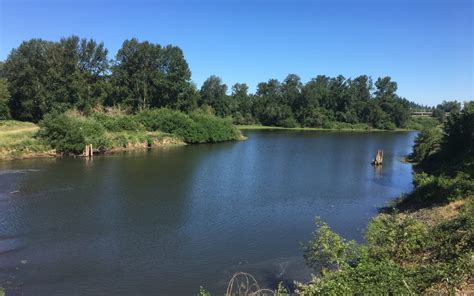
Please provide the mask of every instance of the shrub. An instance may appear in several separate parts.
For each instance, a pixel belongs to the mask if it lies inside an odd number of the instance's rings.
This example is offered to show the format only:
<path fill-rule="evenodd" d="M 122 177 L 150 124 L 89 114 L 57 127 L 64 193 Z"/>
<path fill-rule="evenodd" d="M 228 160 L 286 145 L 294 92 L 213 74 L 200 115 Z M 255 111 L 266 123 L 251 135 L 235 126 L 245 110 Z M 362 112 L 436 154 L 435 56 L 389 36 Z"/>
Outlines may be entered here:
<path fill-rule="evenodd" d="M 408 203 L 431 204 L 441 204 L 461 198 L 474 193 L 474 182 L 468 173 L 459 172 L 453 177 L 442 175 L 438 176 L 432 175 L 423 172 L 421 173 L 415 174 L 414 181 L 416 187 L 414 192 L 410 195 L 408 199 L 402 200 L 401 204 Z"/>
<path fill-rule="evenodd" d="M 357 246 L 354 241 L 348 241 L 332 231 L 328 225 L 317 218 L 316 223 L 317 228 L 313 239 L 308 244 L 304 246 L 304 257 L 307 265 L 323 273 L 326 271 L 335 270 L 339 270 L 348 266 L 358 258 L 358 251 Z"/>
<path fill-rule="evenodd" d="M 190 114 L 191 117 L 197 125 L 199 129 L 203 131 L 205 137 L 200 141 L 205 142 L 218 142 L 232 140 L 239 138 L 240 132 L 234 127 L 230 118 L 225 119 L 217 117 L 212 115 L 206 114 L 202 112 L 197 111 Z"/>
<path fill-rule="evenodd" d="M 137 120 L 144 125 L 147 130 L 151 131 L 155 131 L 159 130 L 163 132 L 174 134 L 182 138 L 185 142 L 192 143 L 200 143 L 205 142 L 205 132 L 187 115 L 179 111 L 164 108 L 160 109 L 154 109 L 143 111 L 136 115 Z"/>
<path fill-rule="evenodd" d="M 46 115 L 40 123 L 40 128 L 38 135 L 40 138 L 46 140 L 57 152 L 79 154 L 84 150 L 86 144 L 92 144 L 94 148 L 101 150 L 107 150 L 110 146 L 110 141 L 106 134 L 105 129 L 99 122 L 73 115 L 51 113 Z"/>
<path fill-rule="evenodd" d="M 40 129 L 38 133 L 39 137 L 46 140 L 57 152 L 68 153 L 79 153 L 83 151 L 85 146 L 85 138 L 84 133 L 80 127 L 81 123 L 77 119 L 69 117 L 64 114 L 47 114 L 40 123 Z"/>
<path fill-rule="evenodd" d="M 108 131 L 114 132 L 131 131 L 144 131 L 145 127 L 133 116 L 119 115 L 112 116 L 102 113 L 96 113 L 91 117 L 96 121 L 97 121 Z"/>
<path fill-rule="evenodd" d="M 217 142 L 237 139 L 239 135 L 239 131 L 232 125 L 231 119 L 223 119 L 203 112 L 195 111 L 190 116 L 178 111 L 163 108 L 144 111 L 136 115 L 137 120 L 144 125 L 147 130 L 152 131 L 159 130 L 168 133 L 174 134 L 180 137 L 187 143 L 194 143 Z"/>
<path fill-rule="evenodd" d="M 298 126 L 298 124 L 296 120 L 291 116 L 291 117 L 286 118 L 279 121 L 278 126 L 289 128 L 293 128 Z"/>
<path fill-rule="evenodd" d="M 103 125 L 96 121 L 89 119 L 84 118 L 84 119 L 79 120 L 79 126 L 83 133 L 84 134 L 85 144 L 92 144 L 94 148 L 99 150 L 104 151 L 111 147 L 111 142 L 109 138 L 106 133 L 106 130 Z"/>
<path fill-rule="evenodd" d="M 426 230 L 422 224 L 415 219 L 405 216 L 394 214 L 381 214 L 372 220 L 367 229 L 366 237 L 369 247 L 369 255 L 380 260 L 386 260 L 390 259 L 399 262 L 407 260 L 413 260 L 423 248 L 426 240 Z"/>
<path fill-rule="evenodd" d="M 439 151 L 441 142 L 442 134 L 441 130 L 437 128 L 432 128 L 430 129 L 425 129 L 420 132 L 415 139 L 415 143 L 413 147 L 413 152 L 410 157 L 413 161 L 421 162 L 426 160 L 434 154 Z"/>

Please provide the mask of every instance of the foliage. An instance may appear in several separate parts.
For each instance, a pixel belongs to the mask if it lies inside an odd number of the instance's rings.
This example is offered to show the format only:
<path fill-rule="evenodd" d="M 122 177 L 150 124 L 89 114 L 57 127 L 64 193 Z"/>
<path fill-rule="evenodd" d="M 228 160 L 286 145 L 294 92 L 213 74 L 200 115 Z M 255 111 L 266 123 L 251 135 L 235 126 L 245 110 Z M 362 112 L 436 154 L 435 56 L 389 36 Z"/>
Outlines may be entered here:
<path fill-rule="evenodd" d="M 439 122 L 443 122 L 446 118 L 447 113 L 448 114 L 456 114 L 460 112 L 461 110 L 461 103 L 460 103 L 456 101 L 443 101 L 442 103 L 437 105 L 433 110 L 433 115 Z"/>
<path fill-rule="evenodd" d="M 10 120 L 3 121 L 0 121 L 0 159 L 13 159 L 33 156 L 37 156 L 50 154 L 52 149 L 46 142 L 34 137 L 38 129 L 38 127 L 34 124 L 26 122 L 21 122 Z"/>
<path fill-rule="evenodd" d="M 182 100 L 184 95 L 189 95 L 193 90 L 190 84 L 191 73 L 182 51 L 179 47 L 169 45 L 164 47 L 147 41 L 139 42 L 136 38 L 124 41 L 117 54 L 115 64 L 112 68 L 112 72 L 111 83 L 114 88 L 115 95 L 107 102 L 111 105 L 116 104 L 124 104 L 130 106 L 135 110 L 142 110 L 149 107 L 170 107 L 177 108 L 186 105 Z M 192 95 L 188 96 L 192 99 Z"/>
<path fill-rule="evenodd" d="M 450 115 L 442 132 L 433 129 L 422 132 L 417 138 L 414 149 L 414 156 L 419 162 L 415 176 L 415 190 L 397 203 L 395 211 L 378 215 L 369 223 L 366 233 L 366 244 L 360 245 L 350 244 L 330 229 L 326 224 L 319 222 L 315 237 L 305 249 L 306 263 L 320 273 L 309 283 L 297 283 L 297 292 L 302 295 L 341 294 L 452 294 L 473 275 L 474 265 L 472 259 L 474 255 L 474 183 L 472 175 L 473 104 L 466 103 L 462 112 Z M 457 208 L 451 207 L 450 214 L 443 218 L 439 209 L 445 207 L 447 212 L 454 200 L 463 207 Z M 387 88 L 393 88 L 394 84 L 388 84 Z M 432 223 L 424 223 L 428 218 Z"/>
<path fill-rule="evenodd" d="M 382 260 L 392 260 L 399 263 L 409 260 L 414 261 L 421 250 L 423 250 L 426 239 L 426 231 L 423 225 L 413 218 L 401 215 L 393 214 L 381 214 L 372 220 L 367 229 L 366 236 L 370 255 L 375 259 Z"/>
<path fill-rule="evenodd" d="M 458 172 L 455 176 L 435 175 L 430 175 L 424 172 L 415 174 L 414 182 L 416 186 L 409 199 L 402 200 L 399 204 L 400 208 L 407 204 L 416 204 L 420 205 L 435 204 L 443 204 L 463 197 L 467 194 L 474 192 L 474 182 L 470 176 L 470 175 L 464 172 Z"/>
<path fill-rule="evenodd" d="M 114 132 L 129 131 L 144 131 L 145 127 L 133 116 L 121 115 L 111 115 L 104 113 L 94 113 L 92 116 L 93 119 L 98 122 L 108 131 Z"/>
<path fill-rule="evenodd" d="M 105 75 L 110 67 L 107 58 L 107 51 L 102 43 L 98 44 L 93 40 L 79 39 L 76 35 L 67 38 L 63 38 L 58 42 L 51 42 L 40 39 L 33 39 L 23 43 L 17 48 L 12 51 L 5 62 L 4 71 L 9 84 L 9 90 L 11 94 L 10 107 L 12 116 L 16 119 L 38 122 L 44 114 L 53 110 L 64 110 L 73 106 L 85 111 L 89 111 L 97 104 L 102 102 L 108 91 Z"/>
<path fill-rule="evenodd" d="M 211 293 L 207 290 L 201 286 L 199 289 L 198 296 L 211 296 Z"/>
<path fill-rule="evenodd" d="M 8 90 L 7 83 L 7 81 L 3 79 L 0 79 L 0 120 L 6 120 L 11 118 L 9 106 L 10 94 Z"/>
<path fill-rule="evenodd" d="M 431 129 L 437 127 L 439 123 L 437 119 L 433 117 L 421 116 L 414 116 L 416 117 L 411 117 L 406 124 L 405 128 L 409 129 L 422 131 L 420 130 Z"/>
<path fill-rule="evenodd" d="M 45 116 L 43 120 L 40 123 L 41 130 L 37 133 L 39 137 L 47 141 L 56 151 L 64 153 L 74 153 L 78 154 L 82 152 L 86 144 L 86 141 L 83 130 L 81 128 L 81 123 L 78 119 L 70 117 L 64 114 L 57 115 L 52 113 Z"/>
<path fill-rule="evenodd" d="M 461 113 L 459 112 L 451 114 L 445 124 L 444 130 L 445 134 L 442 147 L 445 153 L 450 154 L 460 154 L 462 155 L 474 153 L 474 101 L 466 103 Z"/>
<path fill-rule="evenodd" d="M 145 110 L 136 115 L 137 120 L 144 125 L 147 130 L 154 131 L 159 130 L 165 132 L 174 134 L 182 138 L 185 142 L 194 143 L 204 142 L 205 135 L 204 134 L 204 130 L 197 125 L 189 116 L 181 112 L 163 108 L 159 109 Z"/>
<path fill-rule="evenodd" d="M 241 136 L 239 131 L 233 126 L 231 118 L 220 118 L 213 115 L 204 113 L 197 110 L 190 114 L 190 118 L 195 122 L 200 130 L 204 131 L 203 138 L 196 142 L 218 142 L 239 139 Z"/>
<path fill-rule="evenodd" d="M 317 229 L 312 240 L 308 244 L 304 246 L 304 257 L 308 265 L 322 273 L 327 271 L 340 270 L 348 266 L 356 260 L 358 256 L 358 251 L 354 241 L 347 241 L 332 231 L 328 225 L 317 218 L 316 221 L 316 225 Z"/>
<path fill-rule="evenodd" d="M 432 128 L 430 129 L 425 129 L 420 132 L 415 139 L 415 142 L 413 148 L 413 153 L 409 156 L 413 161 L 420 162 L 425 161 L 434 154 L 438 152 L 440 148 L 442 135 L 442 131 L 437 128 Z"/>
<path fill-rule="evenodd" d="M 188 115 L 178 111 L 162 108 L 163 109 L 146 110 L 136 115 L 137 120 L 145 126 L 147 130 L 160 130 L 164 132 L 171 133 L 181 137 L 185 142 L 192 143 L 219 142 L 238 139 L 240 135 L 239 131 L 233 126 L 231 120 L 219 118 L 213 115 L 197 111 Z"/>
<path fill-rule="evenodd" d="M 228 86 L 217 76 L 213 75 L 205 80 L 199 91 L 191 81 L 191 71 L 180 47 L 169 45 L 164 46 L 134 38 L 124 41 L 113 60 L 107 59 L 108 52 L 104 45 L 92 39 L 80 39 L 75 35 L 56 42 L 34 39 L 22 43 L 19 47 L 12 50 L 2 68 L 2 76 L 8 80 L 11 98 L 8 102 L 12 118 L 37 122 L 47 113 L 54 111 L 61 112 L 75 108 L 88 115 L 101 106 L 121 106 L 139 112 L 149 108 L 159 108 L 164 107 L 189 113 L 198 108 L 211 107 L 217 116 L 224 117 L 231 116 L 236 124 L 260 124 L 273 126 L 330 128 L 338 124 L 366 124 L 373 128 L 384 129 L 406 128 L 409 121 L 409 108 L 419 106 L 396 95 L 397 84 L 388 77 L 377 78 L 374 85 L 370 77 L 363 75 L 354 78 L 318 76 L 304 84 L 298 75 L 290 74 L 281 82 L 275 79 L 260 83 L 255 94 L 249 94 L 247 84 L 237 83 L 231 87 L 231 95 L 227 94 Z M 456 108 L 446 103 L 442 110 L 451 110 Z"/>

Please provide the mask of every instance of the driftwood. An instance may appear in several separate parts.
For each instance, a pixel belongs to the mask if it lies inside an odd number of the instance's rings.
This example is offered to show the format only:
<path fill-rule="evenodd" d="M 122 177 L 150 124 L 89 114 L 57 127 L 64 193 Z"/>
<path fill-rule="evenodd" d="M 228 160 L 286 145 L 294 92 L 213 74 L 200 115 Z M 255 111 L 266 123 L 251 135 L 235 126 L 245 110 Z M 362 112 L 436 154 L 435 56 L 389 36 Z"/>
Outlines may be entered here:
<path fill-rule="evenodd" d="M 378 165 L 382 165 L 383 159 L 383 150 L 378 149 L 377 153 L 374 160 L 372 160 L 372 164 L 378 166 Z"/>

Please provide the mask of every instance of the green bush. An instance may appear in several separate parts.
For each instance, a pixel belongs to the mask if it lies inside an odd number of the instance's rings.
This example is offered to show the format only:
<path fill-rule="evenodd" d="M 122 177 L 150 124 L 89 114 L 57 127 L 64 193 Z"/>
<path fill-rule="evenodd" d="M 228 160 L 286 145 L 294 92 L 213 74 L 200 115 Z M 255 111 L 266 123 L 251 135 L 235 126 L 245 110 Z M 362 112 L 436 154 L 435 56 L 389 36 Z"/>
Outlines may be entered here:
<path fill-rule="evenodd" d="M 353 241 L 348 241 L 332 231 L 328 225 L 317 218 L 316 221 L 316 231 L 314 234 L 314 239 L 304 246 L 304 257 L 307 265 L 322 273 L 333 270 L 339 270 L 348 266 L 358 259 L 358 249 L 356 243 Z"/>
<path fill-rule="evenodd" d="M 47 114 L 40 123 L 40 129 L 38 133 L 39 137 L 47 141 L 57 152 L 68 153 L 79 153 L 83 151 L 85 146 L 85 138 L 83 130 L 80 128 L 81 124 L 79 120 L 70 117 L 64 114 Z"/>
<path fill-rule="evenodd" d="M 205 142 L 205 138 L 206 138 L 204 130 L 197 125 L 189 116 L 179 111 L 163 108 L 159 109 L 152 109 L 143 111 L 136 115 L 137 120 L 144 125 L 147 130 L 151 131 L 155 131 L 159 130 L 163 132 L 174 134 L 182 138 L 185 142 L 192 143 L 200 143 Z"/>
<path fill-rule="evenodd" d="M 91 117 L 96 121 L 97 121 L 108 131 L 114 132 L 131 131 L 144 131 L 145 127 L 133 116 L 117 115 L 112 116 L 102 113 L 96 113 Z"/>
<path fill-rule="evenodd" d="M 106 129 L 104 127 L 101 123 L 94 120 L 84 118 L 79 120 L 79 126 L 83 133 L 84 134 L 85 144 L 92 144 L 94 149 L 97 149 L 101 151 L 104 151 L 111 147 L 111 142 L 109 138 L 106 133 Z"/>
<path fill-rule="evenodd" d="M 168 133 L 174 134 L 180 137 L 187 143 L 196 143 L 217 142 L 237 139 L 239 135 L 239 131 L 232 125 L 231 119 L 224 119 L 202 112 L 193 112 L 190 116 L 178 111 L 163 108 L 161 109 L 153 109 L 144 111 L 136 115 L 137 120 L 144 125 L 147 130 L 152 131 L 159 130 Z"/>
<path fill-rule="evenodd" d="M 413 160 L 419 162 L 425 161 L 434 154 L 439 151 L 442 137 L 442 133 L 440 129 L 436 128 L 432 128 L 430 129 L 424 129 L 419 133 L 415 139 L 415 143 L 413 147 L 413 153 L 409 156 Z"/>
<path fill-rule="evenodd" d="M 110 141 L 106 134 L 105 129 L 99 122 L 78 117 L 72 115 L 52 113 L 53 114 L 47 114 L 40 123 L 40 129 L 38 133 L 38 137 L 45 140 L 58 152 L 65 153 L 80 154 L 84 149 L 86 144 L 92 144 L 95 149 L 104 150 L 108 149 L 110 146 Z"/>
<path fill-rule="evenodd" d="M 432 117 L 428 117 L 422 116 L 424 117 L 419 116 L 421 117 L 411 117 L 408 121 L 405 127 L 405 128 L 413 130 L 418 130 L 420 131 L 426 129 L 432 129 L 437 127 L 439 123 L 439 122 L 436 118 Z"/>
<path fill-rule="evenodd" d="M 423 250 L 426 239 L 426 228 L 419 222 L 412 218 L 395 214 L 381 214 L 372 220 L 367 229 L 366 237 L 369 248 L 369 255 L 376 259 L 385 260 L 393 260 L 399 262 L 407 260 L 414 260 L 421 250 Z"/>
<path fill-rule="evenodd" d="M 287 128 L 294 128 L 298 126 L 298 123 L 294 117 L 290 117 L 283 119 L 278 122 L 278 126 L 284 127 Z"/>
<path fill-rule="evenodd" d="M 208 114 L 201 112 L 197 111 L 190 114 L 190 116 L 194 121 L 197 125 L 200 130 L 204 131 L 205 138 L 201 142 L 218 142 L 231 140 L 235 140 L 240 136 L 240 132 L 234 127 L 230 118 L 221 118 Z"/>
<path fill-rule="evenodd" d="M 423 204 L 441 204 L 461 198 L 463 198 L 467 195 L 474 193 L 474 181 L 469 174 L 463 172 L 459 172 L 452 177 L 443 175 L 437 176 L 428 174 L 423 172 L 414 175 L 414 182 L 416 187 L 413 193 L 411 193 L 408 199 L 402 200 L 400 204 L 414 203 Z"/>

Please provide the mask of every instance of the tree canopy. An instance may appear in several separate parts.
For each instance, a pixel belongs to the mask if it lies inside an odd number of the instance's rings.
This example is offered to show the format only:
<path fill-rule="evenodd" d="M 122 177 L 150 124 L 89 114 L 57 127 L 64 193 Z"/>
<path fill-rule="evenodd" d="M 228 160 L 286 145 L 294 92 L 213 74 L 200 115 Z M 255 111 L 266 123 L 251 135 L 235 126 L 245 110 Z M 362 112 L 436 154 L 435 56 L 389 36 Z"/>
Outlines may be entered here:
<path fill-rule="evenodd" d="M 164 107 L 187 112 L 204 107 L 222 117 L 232 117 L 234 124 L 258 124 L 289 127 L 313 127 L 330 128 L 337 124 L 363 124 L 374 128 L 387 129 L 402 128 L 406 126 L 410 110 L 423 107 L 400 97 L 397 93 L 397 83 L 387 76 L 373 79 L 365 74 L 351 79 L 341 75 L 334 77 L 319 75 L 304 83 L 297 74 L 289 74 L 282 82 L 274 79 L 259 83 L 254 94 L 249 93 L 249 87 L 244 83 L 236 83 L 230 88 L 217 76 L 213 75 L 206 79 L 199 90 L 191 81 L 191 71 L 182 51 L 178 46 L 162 45 L 134 38 L 124 41 L 113 60 L 108 58 L 108 51 L 103 44 L 91 39 L 81 39 L 74 35 L 55 42 L 38 39 L 32 39 L 21 44 L 11 52 L 5 62 L 0 64 L 0 77 L 4 79 L 9 95 L 3 95 L 0 104 L 14 119 L 37 122 L 47 113 L 75 108 L 87 114 L 93 109 L 108 106 L 119 106 L 131 112 L 137 112 L 144 109 Z M 447 112 L 458 112 L 460 105 L 456 102 L 444 102 L 436 108 L 443 115 Z"/>

